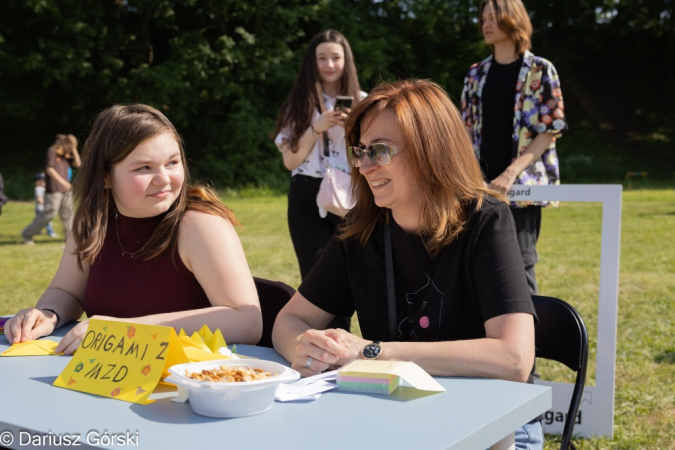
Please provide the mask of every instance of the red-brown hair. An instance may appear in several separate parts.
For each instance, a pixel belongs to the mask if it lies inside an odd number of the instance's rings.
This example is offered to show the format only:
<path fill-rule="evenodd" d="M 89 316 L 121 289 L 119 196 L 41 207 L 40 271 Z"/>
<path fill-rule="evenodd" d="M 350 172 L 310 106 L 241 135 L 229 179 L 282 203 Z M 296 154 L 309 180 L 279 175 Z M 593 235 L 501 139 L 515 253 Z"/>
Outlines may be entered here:
<path fill-rule="evenodd" d="M 189 173 L 182 140 L 171 122 L 157 109 L 142 104 L 116 105 L 102 111 L 96 118 L 91 132 L 82 152 L 82 164 L 74 180 L 73 191 L 76 206 L 72 230 L 79 265 L 93 263 L 101 250 L 107 233 L 108 213 L 114 202 L 110 188 L 106 188 L 104 180 L 114 166 L 126 158 L 139 144 L 166 131 L 175 137 L 180 149 L 180 155 L 185 173 L 184 183 L 179 196 L 162 218 L 150 240 L 138 256 L 148 260 L 154 258 L 168 248 L 174 250 L 177 243 L 180 221 L 187 210 L 194 210 L 223 217 L 233 224 L 237 224 L 233 212 L 222 203 L 217 195 L 212 189 L 202 186 L 191 186 L 189 182 Z"/>
<path fill-rule="evenodd" d="M 532 25 L 528 14 L 521 0 L 483 0 L 479 9 L 479 27 L 482 31 L 483 23 L 483 13 L 485 8 L 489 6 L 491 8 L 498 26 L 502 31 L 508 34 L 510 39 L 516 44 L 516 52 L 519 57 L 523 55 L 525 51 L 531 49 Z M 490 46 L 491 49 L 494 53 L 494 46 Z"/>
<path fill-rule="evenodd" d="M 485 187 L 481 171 L 460 114 L 441 86 L 429 80 L 405 80 L 396 82 L 380 84 L 350 112 L 345 124 L 347 146 L 359 146 L 362 124 L 384 110 L 391 110 L 396 116 L 403 140 L 403 148 L 409 165 L 423 197 L 421 208 L 423 228 L 420 232 L 429 251 L 434 254 L 453 241 L 462 230 L 472 209 L 481 209 L 484 194 L 488 193 L 504 201 L 504 197 Z M 355 237 L 365 244 L 377 223 L 388 218 L 387 210 L 376 205 L 368 182 L 357 169 L 352 169 L 352 193 L 356 200 L 356 205 L 347 215 L 341 228 L 340 239 Z"/>

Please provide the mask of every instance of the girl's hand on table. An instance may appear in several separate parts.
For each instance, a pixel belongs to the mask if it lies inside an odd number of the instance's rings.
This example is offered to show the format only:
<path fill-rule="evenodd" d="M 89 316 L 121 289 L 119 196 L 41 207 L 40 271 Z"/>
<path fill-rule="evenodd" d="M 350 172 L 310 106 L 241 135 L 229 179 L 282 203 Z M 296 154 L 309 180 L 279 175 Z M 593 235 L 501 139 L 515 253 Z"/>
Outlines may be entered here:
<path fill-rule="evenodd" d="M 76 351 L 87 331 L 90 318 L 97 319 L 114 320 L 113 318 L 102 316 L 92 316 L 92 317 L 79 322 L 63 337 L 53 352 L 58 353 L 63 353 L 66 355 L 71 355 Z"/>
<path fill-rule="evenodd" d="M 88 328 L 89 319 L 85 319 L 73 327 L 61 340 L 54 351 L 56 354 L 63 353 L 67 355 L 73 354 L 80 344 Z"/>
<path fill-rule="evenodd" d="M 5 334 L 7 339 L 10 344 L 21 343 L 51 334 L 55 327 L 58 320 L 57 316 L 52 312 L 34 308 L 29 308 L 18 311 L 17 314 L 6 322 L 4 328 Z"/>

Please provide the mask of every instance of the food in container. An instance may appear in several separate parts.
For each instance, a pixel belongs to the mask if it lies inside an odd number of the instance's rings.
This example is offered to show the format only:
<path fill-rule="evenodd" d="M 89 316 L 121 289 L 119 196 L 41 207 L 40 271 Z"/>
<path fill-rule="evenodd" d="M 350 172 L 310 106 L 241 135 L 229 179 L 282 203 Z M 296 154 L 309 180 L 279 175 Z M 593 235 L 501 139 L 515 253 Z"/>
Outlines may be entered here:
<path fill-rule="evenodd" d="M 194 412 L 204 416 L 220 418 L 232 418 L 248 416 L 262 413 L 270 409 L 274 402 L 276 388 L 279 384 L 293 382 L 300 378 L 300 374 L 296 371 L 283 365 L 271 361 L 259 360 L 236 360 L 228 359 L 175 365 L 167 370 L 171 374 L 165 381 L 186 388 L 190 404 Z M 250 381 L 229 382 L 215 381 L 198 381 L 190 378 L 186 373 L 200 373 L 204 370 L 217 371 L 222 367 L 229 368 L 259 369 L 274 375 L 268 378 Z"/>
<path fill-rule="evenodd" d="M 225 382 L 239 382 L 260 380 L 275 377 L 277 373 L 268 372 L 259 368 L 234 366 L 233 367 L 223 365 L 213 369 L 202 369 L 201 372 L 190 372 L 186 370 L 185 376 L 193 380 L 200 381 Z"/>

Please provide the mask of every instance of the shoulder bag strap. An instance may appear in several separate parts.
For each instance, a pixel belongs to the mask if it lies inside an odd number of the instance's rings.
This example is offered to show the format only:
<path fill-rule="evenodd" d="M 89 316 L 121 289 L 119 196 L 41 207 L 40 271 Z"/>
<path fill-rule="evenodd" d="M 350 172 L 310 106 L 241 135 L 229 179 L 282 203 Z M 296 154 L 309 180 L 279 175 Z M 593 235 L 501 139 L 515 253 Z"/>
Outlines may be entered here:
<path fill-rule="evenodd" d="M 330 157 L 329 144 L 329 140 L 328 133 L 327 131 L 322 133 L 323 137 L 323 151 L 325 159 Z M 328 161 L 327 164 L 329 164 Z"/>
<path fill-rule="evenodd" d="M 388 304 L 389 326 L 390 341 L 396 341 L 396 330 L 397 326 L 396 311 L 395 288 L 394 282 L 393 261 L 391 238 L 391 232 L 389 224 L 386 224 L 384 228 L 385 259 L 386 265 L 386 272 L 387 290 Z"/>
<path fill-rule="evenodd" d="M 317 95 L 317 98 L 319 102 L 319 109 L 321 115 L 325 112 L 325 104 L 322 91 L 321 84 L 320 82 L 316 82 L 315 86 Z M 326 131 L 322 133 L 323 147 L 323 154 L 327 159 L 330 155 L 329 146 L 329 141 L 328 132 Z"/>

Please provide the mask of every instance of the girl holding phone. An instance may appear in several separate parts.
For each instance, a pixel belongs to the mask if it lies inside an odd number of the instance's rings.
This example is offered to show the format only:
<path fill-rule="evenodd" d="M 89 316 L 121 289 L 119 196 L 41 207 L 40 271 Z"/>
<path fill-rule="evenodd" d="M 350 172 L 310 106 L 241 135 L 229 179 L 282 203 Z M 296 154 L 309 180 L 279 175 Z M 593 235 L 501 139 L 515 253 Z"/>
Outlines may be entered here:
<path fill-rule="evenodd" d="M 322 179 L 328 165 L 349 174 L 344 131 L 344 121 L 350 108 L 336 108 L 337 97 L 353 97 L 353 106 L 366 95 L 360 88 L 353 56 L 348 42 L 342 34 L 334 30 L 326 30 L 319 33 L 312 39 L 306 52 L 296 81 L 286 101 L 280 110 L 274 132 L 275 143 L 282 154 L 284 164 L 292 173 L 288 202 L 288 222 L 291 237 L 299 264 L 302 278 L 305 278 L 335 231 L 340 217 L 318 209 L 316 199 Z M 349 317 L 339 317 L 329 326 L 349 329 Z"/>

